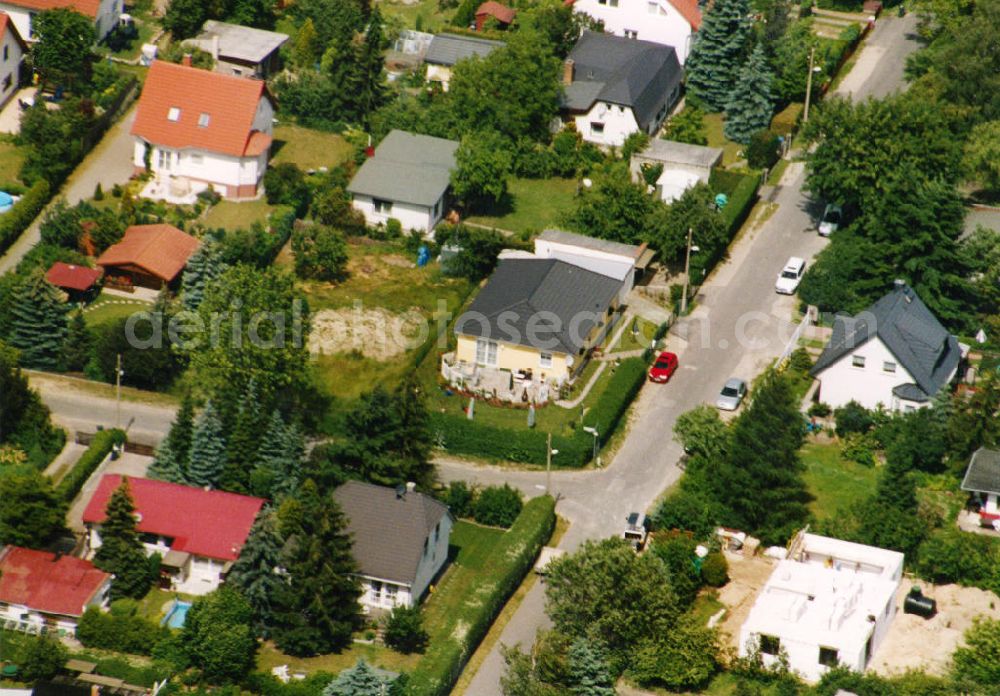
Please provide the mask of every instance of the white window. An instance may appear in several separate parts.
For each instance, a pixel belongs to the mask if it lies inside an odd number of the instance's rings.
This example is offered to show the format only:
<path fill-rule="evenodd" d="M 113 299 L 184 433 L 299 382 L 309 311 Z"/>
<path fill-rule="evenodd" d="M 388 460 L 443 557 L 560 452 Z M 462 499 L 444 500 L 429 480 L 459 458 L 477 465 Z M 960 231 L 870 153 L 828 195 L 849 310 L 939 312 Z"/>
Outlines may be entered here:
<path fill-rule="evenodd" d="M 895 373 L 897 365 L 895 362 L 889 361 L 883 361 L 883 371 L 887 373 Z"/>
<path fill-rule="evenodd" d="M 172 152 L 170 151 L 160 149 L 157 150 L 158 156 L 158 168 L 162 170 L 170 170 L 172 166 Z"/>
<path fill-rule="evenodd" d="M 476 348 L 476 362 L 481 365 L 496 366 L 498 361 L 498 346 L 497 342 L 486 339 L 477 339 Z"/>
<path fill-rule="evenodd" d="M 852 358 L 852 366 L 859 368 L 865 368 L 865 356 L 855 355 Z"/>
<path fill-rule="evenodd" d="M 175 122 L 179 121 L 180 115 L 180 107 L 170 107 L 168 113 L 167 117 L 169 121 Z"/>
<path fill-rule="evenodd" d="M 387 215 L 391 214 L 392 210 L 392 203 L 393 202 L 377 198 L 373 200 L 374 213 Z"/>
<path fill-rule="evenodd" d="M 652 14 L 656 14 L 658 9 L 658 2 L 647 2 L 647 9 L 648 13 Z"/>
<path fill-rule="evenodd" d="M 603 134 L 604 130 L 604 124 L 596 122 L 591 122 L 590 126 L 592 134 Z"/>
<path fill-rule="evenodd" d="M 547 368 L 551 368 L 553 363 L 553 358 L 552 353 L 546 352 L 540 352 L 539 357 L 539 363 L 540 367 Z"/>
<path fill-rule="evenodd" d="M 818 664 L 833 668 L 838 666 L 839 662 L 839 654 L 838 649 L 821 646 L 819 649 Z"/>
<path fill-rule="evenodd" d="M 387 583 L 385 587 L 385 591 L 387 602 L 392 605 L 395 605 L 396 601 L 397 591 L 397 585 Z"/>
<path fill-rule="evenodd" d="M 373 580 L 371 583 L 371 596 L 374 601 L 380 601 L 382 593 L 382 582 Z"/>
<path fill-rule="evenodd" d="M 203 153 L 190 153 L 190 159 L 193 164 L 201 165 L 203 162 Z"/>
<path fill-rule="evenodd" d="M 768 655 L 778 655 L 780 651 L 780 639 L 775 636 L 763 634 L 759 635 L 760 647 L 760 653 Z"/>
<path fill-rule="evenodd" d="M 638 33 L 636 30 L 632 30 L 624 29 L 624 37 L 632 39 L 638 39 Z"/>
<path fill-rule="evenodd" d="M 608 2 L 609 6 L 614 7 L 618 7 L 619 5 L 619 0 L 608 0 Z"/>
<path fill-rule="evenodd" d="M 198 127 L 204 128 L 208 126 L 210 121 L 210 115 L 207 113 L 200 113 L 198 121 Z"/>

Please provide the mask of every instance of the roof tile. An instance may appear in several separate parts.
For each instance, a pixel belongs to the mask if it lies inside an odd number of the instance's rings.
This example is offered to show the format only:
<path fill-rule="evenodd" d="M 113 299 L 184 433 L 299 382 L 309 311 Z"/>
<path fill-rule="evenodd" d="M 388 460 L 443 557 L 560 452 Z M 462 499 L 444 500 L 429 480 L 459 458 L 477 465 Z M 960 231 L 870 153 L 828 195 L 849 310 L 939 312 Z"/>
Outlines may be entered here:
<path fill-rule="evenodd" d="M 168 283 L 172 281 L 184 268 L 189 258 L 199 246 L 198 240 L 170 224 L 137 225 L 127 228 L 122 241 L 109 247 L 97 260 L 98 266 L 107 267 L 123 265 L 136 265 Z"/>
<path fill-rule="evenodd" d="M 90 562 L 70 556 L 58 556 L 52 553 L 19 547 L 9 546 L 0 552 L 0 602 L 26 606 L 30 609 L 50 614 L 81 616 L 85 606 L 90 602 L 112 576 L 95 568 Z"/>

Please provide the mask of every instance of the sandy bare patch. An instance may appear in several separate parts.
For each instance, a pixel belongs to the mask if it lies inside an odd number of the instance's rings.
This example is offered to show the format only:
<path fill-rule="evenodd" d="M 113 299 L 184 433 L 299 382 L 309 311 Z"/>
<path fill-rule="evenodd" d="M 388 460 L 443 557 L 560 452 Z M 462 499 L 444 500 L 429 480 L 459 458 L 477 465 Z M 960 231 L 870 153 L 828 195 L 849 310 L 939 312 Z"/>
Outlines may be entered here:
<path fill-rule="evenodd" d="M 733 649 L 738 649 L 740 629 L 750 612 L 760 590 L 774 570 L 774 561 L 764 556 L 746 557 L 742 554 L 725 553 L 729 566 L 730 581 L 719 590 L 718 600 L 726 607 L 727 611 L 718 625 L 724 635 L 724 639 Z"/>
<path fill-rule="evenodd" d="M 415 268 L 416 264 L 412 261 L 400 255 L 394 254 L 389 254 L 381 257 L 382 262 L 389 265 L 402 268 Z"/>
<path fill-rule="evenodd" d="M 381 361 L 387 361 L 419 346 L 427 338 L 428 326 L 423 316 L 417 308 L 413 308 L 402 314 L 396 314 L 380 308 L 353 307 L 335 310 L 327 309 L 316 312 L 311 318 L 312 328 L 307 343 L 310 353 L 321 355 L 358 351 L 366 357 Z"/>

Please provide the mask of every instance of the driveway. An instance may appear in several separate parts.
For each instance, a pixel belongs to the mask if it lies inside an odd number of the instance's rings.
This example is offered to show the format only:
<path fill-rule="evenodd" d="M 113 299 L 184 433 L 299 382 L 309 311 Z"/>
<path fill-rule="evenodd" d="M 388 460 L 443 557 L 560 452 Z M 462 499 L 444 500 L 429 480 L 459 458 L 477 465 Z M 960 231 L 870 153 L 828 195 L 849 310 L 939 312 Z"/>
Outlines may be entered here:
<path fill-rule="evenodd" d="M 91 197 L 98 183 L 108 192 L 115 184 L 125 184 L 133 174 L 132 162 L 134 141 L 129 133 L 135 116 L 135 104 L 129 111 L 113 125 L 72 174 L 55 198 L 65 198 L 71 205 Z M 0 259 L 0 274 L 14 269 L 23 256 L 40 240 L 39 223 L 44 211 Z"/>
<path fill-rule="evenodd" d="M 681 367 L 668 385 L 647 384 L 640 392 L 626 439 L 606 469 L 599 471 L 552 472 L 552 490 L 559 498 L 557 511 L 571 523 L 559 546 L 571 552 L 586 540 L 619 535 L 627 512 L 648 510 L 660 494 L 679 479 L 681 448 L 671 437 L 677 416 L 704 402 L 712 402 L 727 377 L 738 376 L 750 380 L 780 355 L 793 328 L 792 319 L 795 300 L 774 293 L 774 280 L 789 255 L 811 259 L 827 242 L 815 233 L 814 221 L 819 212 L 803 191 L 804 164 L 792 162 L 770 200 L 779 206 L 760 228 L 747 230 L 731 250 L 731 258 L 702 286 L 694 312 L 671 329 L 667 347 L 678 354 Z M 853 99 L 884 95 L 903 87 L 902 70 L 906 56 L 917 47 L 911 36 L 915 19 L 893 17 L 881 21 L 868 39 L 854 71 L 844 81 Z M 538 629 L 550 624 L 544 612 L 544 583 L 534 584 L 465 692 L 471 696 L 499 696 L 499 680 L 505 670 L 499 644 L 530 646 Z M 469 479 L 485 484 L 508 482 L 530 496 L 540 494 L 546 485 L 544 472 L 513 472 L 491 467 L 472 467 L 464 463 L 446 459 L 438 462 L 442 480 Z M 863 55 L 874 44 L 873 60 Z M 859 68 L 864 76 L 848 82 Z"/>

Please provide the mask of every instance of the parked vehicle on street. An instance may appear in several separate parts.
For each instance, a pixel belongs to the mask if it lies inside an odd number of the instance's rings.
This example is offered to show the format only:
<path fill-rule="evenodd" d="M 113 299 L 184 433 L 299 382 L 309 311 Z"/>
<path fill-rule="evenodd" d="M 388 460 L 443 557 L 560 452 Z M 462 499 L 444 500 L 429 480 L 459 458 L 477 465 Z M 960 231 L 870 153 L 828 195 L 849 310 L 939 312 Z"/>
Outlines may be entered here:
<path fill-rule="evenodd" d="M 721 410 L 728 411 L 735 411 L 740 405 L 747 392 L 747 385 L 744 379 L 737 378 L 730 378 L 724 385 L 716 402 L 716 406 Z"/>
<path fill-rule="evenodd" d="M 838 230 L 842 217 L 842 206 L 835 204 L 827 204 L 823 214 L 818 225 L 818 233 L 822 236 L 827 237 Z"/>
<path fill-rule="evenodd" d="M 678 366 L 678 357 L 673 353 L 664 351 L 659 354 L 648 372 L 648 377 L 650 381 L 658 383 L 664 383 L 668 382 Z"/>
<path fill-rule="evenodd" d="M 647 515 L 637 512 L 632 512 L 627 515 L 626 520 L 626 526 L 622 536 L 637 551 L 642 550 L 646 543 L 649 531 L 649 521 Z"/>
<path fill-rule="evenodd" d="M 777 278 L 775 289 L 776 293 L 790 295 L 794 294 L 801 281 L 806 269 L 806 263 L 804 259 L 797 257 L 790 257 Z"/>

